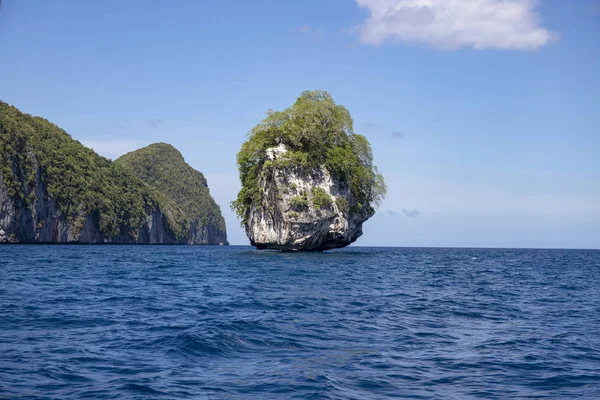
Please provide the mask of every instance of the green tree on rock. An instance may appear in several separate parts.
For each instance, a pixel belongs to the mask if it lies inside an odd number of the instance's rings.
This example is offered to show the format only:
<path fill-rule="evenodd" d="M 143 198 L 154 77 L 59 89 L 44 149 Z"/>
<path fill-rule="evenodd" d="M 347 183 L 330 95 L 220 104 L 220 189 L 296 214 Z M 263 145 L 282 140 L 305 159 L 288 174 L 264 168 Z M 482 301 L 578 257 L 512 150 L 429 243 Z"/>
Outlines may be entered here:
<path fill-rule="evenodd" d="M 259 178 L 267 160 L 267 149 L 284 144 L 288 150 L 276 164 L 270 163 L 266 165 L 278 167 L 295 167 L 316 168 L 325 167 L 330 173 L 349 185 L 356 202 L 355 208 L 370 207 L 377 206 L 385 196 L 387 189 L 383 178 L 373 163 L 372 149 L 366 137 L 354 132 L 352 119 L 348 110 L 343 106 L 337 105 L 329 93 L 322 91 L 304 91 L 292 106 L 281 112 L 269 111 L 268 116 L 252 130 L 237 156 L 237 162 L 242 187 L 236 200 L 231 203 L 232 208 L 242 220 L 246 218 L 251 205 L 260 201 Z"/>

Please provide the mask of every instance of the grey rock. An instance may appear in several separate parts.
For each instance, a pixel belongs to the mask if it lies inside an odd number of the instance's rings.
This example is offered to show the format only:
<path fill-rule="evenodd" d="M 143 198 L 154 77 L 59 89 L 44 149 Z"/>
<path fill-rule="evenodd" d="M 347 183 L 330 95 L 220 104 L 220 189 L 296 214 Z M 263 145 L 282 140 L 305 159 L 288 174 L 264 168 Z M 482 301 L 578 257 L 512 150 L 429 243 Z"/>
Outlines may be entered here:
<path fill-rule="evenodd" d="M 106 243 L 153 244 L 228 244 L 224 235 L 210 220 L 206 225 L 198 227 L 198 223 L 193 223 L 187 238 L 178 240 L 166 224 L 167 217 L 158 205 L 147 211 L 146 220 L 142 227 L 136 232 L 129 232 L 116 237 L 108 238 L 103 235 L 100 229 L 97 216 L 93 214 L 88 214 L 83 210 L 76 211 L 73 219 L 68 222 L 65 215 L 58 210 L 55 200 L 48 195 L 46 188 L 41 179 L 41 174 L 34 154 L 29 154 L 37 170 L 35 186 L 33 190 L 24 184 L 25 180 L 24 171 L 17 165 L 11 165 L 14 174 L 21 182 L 21 187 L 26 198 L 34 191 L 33 202 L 17 201 L 9 195 L 1 173 L 0 177 L 0 243 L 86 243 L 93 244 Z"/>
<path fill-rule="evenodd" d="M 374 214 L 373 208 L 368 205 L 359 208 L 348 185 L 330 174 L 326 168 L 307 168 L 294 166 L 292 167 L 266 167 L 259 180 L 261 195 L 261 203 L 252 205 L 245 219 L 245 231 L 252 245 L 260 249 L 272 249 L 288 251 L 323 251 L 347 246 L 357 240 L 362 234 L 362 224 Z M 332 203 L 320 209 L 310 201 L 312 190 L 316 187 L 322 188 L 331 198 Z M 288 150 L 283 145 L 267 150 L 267 159 L 275 160 Z M 292 198 L 306 194 L 309 201 L 307 207 L 293 207 Z M 354 208 L 353 212 L 339 208 L 344 204 Z"/>

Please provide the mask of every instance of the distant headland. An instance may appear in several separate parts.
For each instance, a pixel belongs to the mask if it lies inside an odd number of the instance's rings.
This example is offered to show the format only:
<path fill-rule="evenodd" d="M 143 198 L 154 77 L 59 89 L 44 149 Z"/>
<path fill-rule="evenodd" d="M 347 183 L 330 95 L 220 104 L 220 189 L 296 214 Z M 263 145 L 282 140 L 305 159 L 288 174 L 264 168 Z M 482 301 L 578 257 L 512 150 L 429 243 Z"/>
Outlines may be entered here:
<path fill-rule="evenodd" d="M 63 243 L 190 244 L 228 244 L 225 223 L 219 207 L 211 196 L 205 177 L 186 163 L 179 151 L 166 143 L 157 143 L 125 155 L 115 161 L 108 160 L 83 145 L 57 126 L 44 119 L 23 113 L 16 108 L 0 101 L 0 243 Z"/>

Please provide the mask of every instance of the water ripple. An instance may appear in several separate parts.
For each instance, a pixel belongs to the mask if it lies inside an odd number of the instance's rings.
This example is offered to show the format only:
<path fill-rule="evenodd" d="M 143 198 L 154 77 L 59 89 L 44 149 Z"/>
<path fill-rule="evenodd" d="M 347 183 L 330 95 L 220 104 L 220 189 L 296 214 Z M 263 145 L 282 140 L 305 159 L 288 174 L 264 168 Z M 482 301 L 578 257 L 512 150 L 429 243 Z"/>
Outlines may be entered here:
<path fill-rule="evenodd" d="M 81 399 L 196 399 L 354 399 L 413 398 L 418 399 L 513 398 L 600 399 L 600 251 L 553 250 L 419 249 L 351 248 L 324 254 L 285 254 L 255 251 L 248 247 L 74 246 L 1 246 L 0 295 L 0 398 Z"/>

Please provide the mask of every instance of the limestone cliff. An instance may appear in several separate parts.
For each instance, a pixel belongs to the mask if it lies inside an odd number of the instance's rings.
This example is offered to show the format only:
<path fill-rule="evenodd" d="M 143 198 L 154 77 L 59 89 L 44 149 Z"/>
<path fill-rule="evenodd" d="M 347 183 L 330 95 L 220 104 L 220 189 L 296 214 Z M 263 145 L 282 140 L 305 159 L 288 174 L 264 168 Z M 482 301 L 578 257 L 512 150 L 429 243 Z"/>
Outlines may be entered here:
<path fill-rule="evenodd" d="M 325 167 L 315 167 L 307 168 L 299 166 L 277 167 L 277 161 L 285 156 L 287 150 L 284 145 L 267 149 L 267 159 L 271 161 L 263 171 L 259 182 L 261 195 L 261 200 L 249 208 L 245 228 L 252 245 L 260 249 L 273 249 L 293 251 L 321 251 L 344 247 L 356 241 L 362 234 L 362 224 L 375 213 L 373 208 L 368 205 L 357 208 L 358 204 L 347 183 L 333 177 Z"/>
<path fill-rule="evenodd" d="M 168 222 L 166 217 L 158 204 L 146 203 L 144 209 L 144 217 L 138 227 L 120 227 L 118 235 L 107 235 L 101 231 L 99 221 L 100 215 L 96 210 L 87 213 L 83 205 L 79 208 L 70 210 L 69 214 L 58 209 L 56 202 L 48 193 L 47 189 L 42 180 L 42 174 L 35 156 L 30 155 L 35 172 L 35 180 L 33 185 L 21 184 L 22 195 L 17 198 L 10 196 L 0 174 L 0 243 L 144 243 L 153 244 L 164 243 L 168 244 L 179 242 L 173 233 L 167 228 Z M 21 183 L 25 182 L 25 171 L 16 165 L 14 177 Z M 30 200 L 22 202 L 22 198 Z"/>
<path fill-rule="evenodd" d="M 253 129 L 237 154 L 237 163 L 242 186 L 231 206 L 242 221 L 251 244 L 260 249 L 273 249 L 295 251 L 320 251 L 343 247 L 355 242 L 362 234 L 363 223 L 373 215 L 376 207 L 384 197 L 387 189 L 382 176 L 373 163 L 372 149 L 366 137 L 354 132 L 352 119 L 346 108 L 336 104 L 331 95 L 323 91 L 305 91 L 292 106 L 281 112 L 269 111 L 266 118 Z"/>
<path fill-rule="evenodd" d="M 193 244 L 227 243 L 225 222 L 220 209 L 210 194 L 207 181 L 203 174 L 187 164 L 179 151 L 169 144 L 163 143 L 156 143 L 124 155 L 115 161 L 158 192 L 162 196 L 172 201 L 182 213 L 182 222 L 186 225 L 187 241 Z"/>
<path fill-rule="evenodd" d="M 210 195 L 204 177 L 197 182 L 189 181 L 187 191 L 196 193 L 197 207 L 182 207 L 173 193 L 156 187 L 140 178 L 128 167 L 103 158 L 73 139 L 64 131 L 46 120 L 23 113 L 0 101 L 0 243 L 128 243 L 151 244 L 227 244 L 224 222 L 219 209 Z M 185 164 L 183 158 L 175 160 L 177 168 L 185 168 L 185 174 L 201 174 Z M 161 145 L 158 150 L 164 150 L 166 145 Z M 162 161 L 169 163 L 168 157 Z"/>

